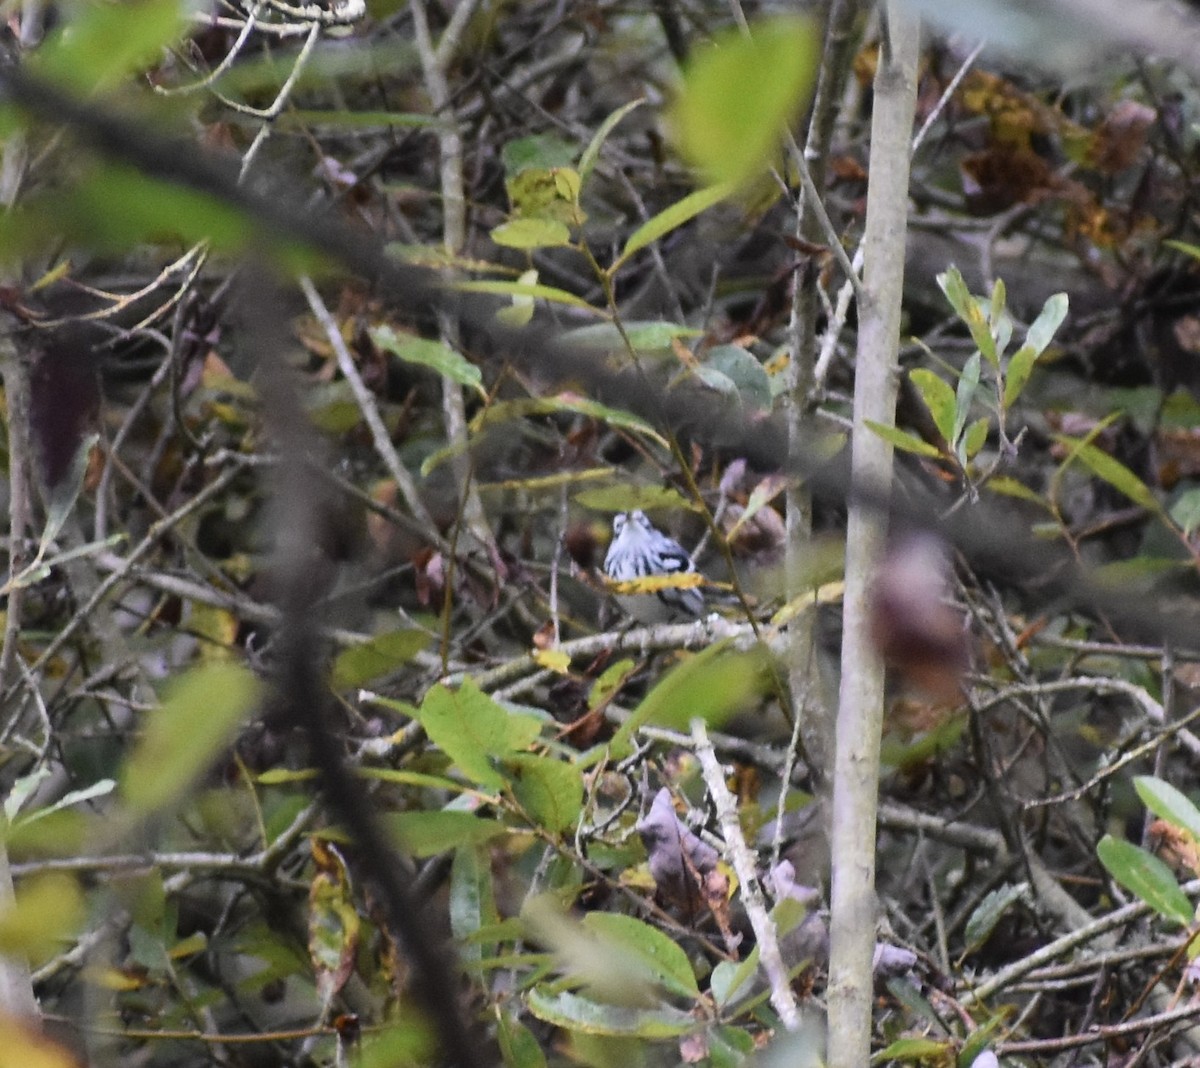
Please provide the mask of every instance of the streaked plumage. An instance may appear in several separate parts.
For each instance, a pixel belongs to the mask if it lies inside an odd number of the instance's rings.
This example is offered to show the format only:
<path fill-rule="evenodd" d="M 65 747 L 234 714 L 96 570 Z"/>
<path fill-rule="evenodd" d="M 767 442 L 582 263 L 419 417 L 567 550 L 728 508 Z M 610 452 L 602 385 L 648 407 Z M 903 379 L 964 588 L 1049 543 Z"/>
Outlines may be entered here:
<path fill-rule="evenodd" d="M 604 569 L 609 578 L 616 581 L 627 581 L 650 576 L 689 573 L 696 571 L 692 559 L 679 543 L 657 529 L 641 510 L 618 514 L 613 521 L 613 538 L 604 561 Z M 617 595 L 617 599 L 628 613 L 640 622 L 650 624 L 694 618 L 703 614 L 705 605 L 702 592 L 698 587 L 666 588 L 655 592 Z"/>

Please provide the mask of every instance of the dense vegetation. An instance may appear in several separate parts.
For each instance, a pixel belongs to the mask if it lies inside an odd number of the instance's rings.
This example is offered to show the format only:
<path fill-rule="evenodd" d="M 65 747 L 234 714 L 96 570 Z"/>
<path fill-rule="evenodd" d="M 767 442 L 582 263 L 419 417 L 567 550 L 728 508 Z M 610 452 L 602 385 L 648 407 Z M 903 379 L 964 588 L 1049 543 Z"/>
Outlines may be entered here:
<path fill-rule="evenodd" d="M 884 1062 L 1166 1065 L 1200 1055 L 1190 984 L 1200 815 L 1192 803 L 1197 532 L 1200 528 L 1199 99 L 1187 58 L 1153 17 L 1127 38 L 1105 20 L 1067 57 L 1052 47 L 1084 0 L 1036 15 L 1019 64 L 953 32 L 925 34 L 916 68 L 907 239 L 894 243 L 904 288 L 897 426 L 852 414 L 873 290 L 857 256 L 882 151 L 870 127 L 898 53 L 885 12 L 848 0 L 783 10 L 667 0 L 647 5 L 346 0 L 333 4 L 138 2 L 13 5 L 7 32 L 0 169 L 8 574 L 0 672 L 7 856 L 17 896 L 0 918 L 0 1063 L 286 1064 L 824 1063 L 829 885 L 860 861 L 837 834 L 832 765 L 840 687 L 840 644 L 847 512 L 890 513 L 893 538 L 870 582 L 870 633 L 889 670 L 879 783 L 878 912 L 857 922 L 877 939 L 870 989 L 872 1047 Z M 655 597 L 653 579 L 614 591 L 601 571 L 614 515 L 638 509 L 693 551 L 715 616 L 641 625 L 612 596 Z M 896 486 L 850 485 L 850 430 L 896 448 Z"/>

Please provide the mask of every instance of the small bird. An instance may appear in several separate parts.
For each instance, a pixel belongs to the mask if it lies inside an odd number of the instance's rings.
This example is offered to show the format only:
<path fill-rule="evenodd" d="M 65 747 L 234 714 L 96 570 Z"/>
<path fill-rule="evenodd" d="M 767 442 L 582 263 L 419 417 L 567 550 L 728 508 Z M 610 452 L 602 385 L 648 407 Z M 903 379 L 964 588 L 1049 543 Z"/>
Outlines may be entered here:
<path fill-rule="evenodd" d="M 658 576 L 695 574 L 695 567 L 691 557 L 678 542 L 658 530 L 641 510 L 616 515 L 613 521 L 613 538 L 604 560 L 604 570 L 611 581 L 624 582 Z M 643 592 L 616 593 L 617 600 L 628 613 L 641 623 L 649 625 L 698 617 L 703 614 L 705 605 L 703 593 L 697 586 L 665 586 Z"/>

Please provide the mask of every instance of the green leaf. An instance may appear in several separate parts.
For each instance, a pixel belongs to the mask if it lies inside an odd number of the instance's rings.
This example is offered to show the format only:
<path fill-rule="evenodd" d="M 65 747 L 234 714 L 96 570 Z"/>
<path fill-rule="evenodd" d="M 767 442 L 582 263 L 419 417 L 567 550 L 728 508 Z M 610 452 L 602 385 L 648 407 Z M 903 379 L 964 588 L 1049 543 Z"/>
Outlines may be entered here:
<path fill-rule="evenodd" d="M 622 252 L 610 269 L 610 274 L 637 252 L 726 198 L 734 191 L 734 186 L 726 181 L 691 193 L 656 215 L 636 229 L 629 237 Z"/>
<path fill-rule="evenodd" d="M 871 1065 L 899 1061 L 930 1061 L 943 1062 L 948 1057 L 953 1058 L 954 1044 L 949 1038 L 940 1040 L 917 1037 L 905 1037 L 892 1042 L 884 1049 L 871 1056 Z"/>
<path fill-rule="evenodd" d="M 749 992 L 747 984 L 757 972 L 760 958 L 759 948 L 756 944 L 749 954 L 741 962 L 727 961 L 720 961 L 713 970 L 710 980 L 710 993 L 719 1007 L 726 1007 L 743 991 Z"/>
<path fill-rule="evenodd" d="M 1134 788 L 1149 810 L 1161 818 L 1170 822 L 1188 832 L 1200 842 L 1200 810 L 1188 797 L 1175 787 L 1159 778 L 1151 776 L 1138 776 L 1133 779 Z"/>
<path fill-rule="evenodd" d="M 502 148 L 501 156 L 506 177 L 513 177 L 528 169 L 548 170 L 571 166 L 576 159 L 577 145 L 551 134 L 537 134 L 507 142 Z"/>
<path fill-rule="evenodd" d="M 415 1014 L 403 1014 L 402 1022 L 385 1026 L 380 1030 L 373 1028 L 365 1029 L 354 1056 L 348 1059 L 353 1068 L 415 1068 L 437 1062 L 437 1045 L 435 1037 L 426 1021 Z"/>
<path fill-rule="evenodd" d="M 988 893 L 973 911 L 968 919 L 964 933 L 964 955 L 973 952 L 982 946 L 988 939 L 1009 908 L 1027 896 L 1029 888 L 1027 882 L 1002 886 Z"/>
<path fill-rule="evenodd" d="M 911 381 L 918 390 L 938 429 L 948 445 L 955 441 L 955 392 L 950 385 L 933 372 L 926 369 L 914 369 L 909 375 Z"/>
<path fill-rule="evenodd" d="M 461 845 L 455 852 L 451 870 L 448 908 L 451 930 L 459 948 L 460 955 L 467 961 L 478 963 L 484 955 L 494 953 L 495 942 L 483 942 L 472 937 L 482 929 L 499 922 L 492 877 L 490 851 L 477 844 Z"/>
<path fill-rule="evenodd" d="M 588 696 L 588 709 L 596 709 L 608 703 L 620 690 L 636 669 L 636 662 L 630 659 L 622 659 L 610 665 L 594 682 Z"/>
<path fill-rule="evenodd" d="M 499 1012 L 497 1033 L 501 1054 L 506 1068 L 546 1068 L 546 1058 L 536 1037 L 509 1012 Z"/>
<path fill-rule="evenodd" d="M 583 782 L 579 767 L 562 760 L 531 754 L 520 754 L 504 760 L 504 771 L 516 800 L 540 828 L 551 834 L 558 834 L 575 826 L 582 809 Z"/>
<path fill-rule="evenodd" d="M 1078 459 L 1095 475 L 1111 485 L 1141 507 L 1161 517 L 1166 518 L 1162 506 L 1152 492 L 1130 469 L 1110 455 L 1083 440 L 1063 435 L 1054 435 L 1055 440 L 1070 447 L 1071 452 L 1062 465 L 1064 469 L 1073 460 Z"/>
<path fill-rule="evenodd" d="M 943 458 L 943 452 L 935 446 L 912 434 L 892 426 L 886 426 L 867 419 L 864 424 L 874 433 L 900 450 L 911 453 L 932 458 Z"/>
<path fill-rule="evenodd" d="M 593 488 L 581 491 L 572 499 L 581 506 L 599 511 L 622 512 L 635 510 L 650 511 L 661 509 L 695 511 L 696 505 L 673 488 L 660 486 L 631 486 L 624 483 L 612 486 Z"/>
<path fill-rule="evenodd" d="M 582 226 L 586 220 L 586 215 L 581 209 L 578 202 L 580 183 L 579 174 L 570 167 L 528 168 L 506 180 L 506 189 L 512 208 L 513 221 L 523 220 L 537 220 L 552 221 L 567 228 Z M 519 228 L 513 231 L 518 242 L 521 238 Z M 554 239 L 551 244 L 563 244 L 561 240 Z M 515 247 L 530 247 L 519 244 Z M 505 243 L 503 239 L 497 243 Z"/>
<path fill-rule="evenodd" d="M 101 779 L 91 785 L 70 792 L 48 806 L 14 816 L 9 813 L 9 805 L 16 791 L 16 786 L 5 803 L 5 815 L 13 825 L 23 827 L 68 808 L 112 793 L 117 784 L 113 779 Z"/>
<path fill-rule="evenodd" d="M 490 233 L 492 241 L 501 246 L 520 249 L 533 249 L 565 246 L 570 244 L 570 231 L 564 223 L 555 219 L 537 218 L 516 218 L 493 229 Z"/>
<path fill-rule="evenodd" d="M 607 313 L 568 291 L 538 283 L 532 283 L 501 281 L 461 281 L 451 283 L 450 288 L 463 292 L 483 293 L 519 297 L 531 297 L 571 306 L 588 311 L 597 316 L 607 318 Z"/>
<path fill-rule="evenodd" d="M 394 127 L 423 128 L 446 126 L 445 120 L 424 114 L 375 110 L 326 110 L 289 108 L 276 117 L 274 124 L 276 129 L 293 129 L 317 126 L 329 126 L 343 129 L 384 128 Z"/>
<path fill-rule="evenodd" d="M 643 97 L 627 103 L 610 114 L 599 127 L 579 160 L 578 171 L 581 185 L 587 181 L 597 161 L 602 146 L 618 123 L 627 115 L 645 102 Z"/>
<path fill-rule="evenodd" d="M 73 6 L 70 10 L 78 16 L 50 34 L 42 46 L 27 58 L 36 73 L 82 93 L 108 89 L 122 81 L 130 74 L 156 64 L 163 58 L 163 50 L 180 39 L 187 25 L 185 6 L 180 0 L 128 0 L 120 4 L 94 4 Z"/>
<path fill-rule="evenodd" d="M 696 1000 L 700 995 L 694 972 L 686 954 L 679 945 L 660 930 L 631 916 L 608 912 L 589 912 L 582 920 L 583 928 L 597 937 L 608 947 L 618 949 L 638 964 L 648 978 L 674 995 Z"/>
<path fill-rule="evenodd" d="M 972 459 L 977 455 L 986 442 L 990 428 L 990 419 L 986 415 L 973 422 L 966 430 L 962 440 L 962 449 L 964 461 Z"/>
<path fill-rule="evenodd" d="M 1167 240 L 1162 243 L 1168 247 L 1182 252 L 1196 259 L 1200 259 L 1200 245 L 1193 244 L 1177 240 Z"/>
<path fill-rule="evenodd" d="M 1190 537 L 1200 526 L 1200 489 L 1191 489 L 1185 491 L 1174 501 L 1169 510 L 1170 517 L 1179 527 L 1186 537 Z"/>
<path fill-rule="evenodd" d="M 365 643 L 347 648 L 339 654 L 334 663 L 332 673 L 332 685 L 335 690 L 344 690 L 358 687 L 371 680 L 392 672 L 427 647 L 431 639 L 427 633 L 413 628 L 403 628 L 376 635 Z"/>
<path fill-rule="evenodd" d="M 1115 880 L 1165 918 L 1185 926 L 1192 922 L 1193 912 L 1190 902 L 1179 886 L 1175 876 L 1163 861 L 1129 842 L 1107 835 L 1098 843 L 1097 853 L 1101 862 Z"/>
<path fill-rule="evenodd" d="M 14 903 L 0 912 L 0 953 L 30 958 L 40 961 L 61 949 L 68 937 L 76 935 L 86 919 L 86 905 L 82 891 L 74 878 L 64 873 L 41 873 L 21 882 Z"/>
<path fill-rule="evenodd" d="M 962 276 L 956 267 L 952 267 L 937 277 L 938 285 L 943 291 L 955 312 L 967 326 L 974 342 L 980 352 L 994 367 L 998 365 L 996 346 L 988 320 L 983 311 L 980 300 L 970 293 Z"/>
<path fill-rule="evenodd" d="M 646 436 L 666 448 L 669 444 L 653 427 L 640 417 L 627 412 L 612 408 L 576 395 L 561 394 L 556 396 L 499 402 L 488 406 L 471 423 L 471 429 L 475 431 L 532 415 L 571 413 L 582 415 Z"/>
<path fill-rule="evenodd" d="M 463 847 L 475 845 L 507 833 L 507 828 L 498 821 L 483 819 L 471 813 L 451 810 L 427 811 L 414 810 L 382 816 L 383 821 L 410 855 L 419 858 L 437 855 Z"/>
<path fill-rule="evenodd" d="M 194 244 L 204 240 L 223 250 L 241 249 L 259 230 L 249 216 L 210 196 L 146 176 L 131 167 L 110 163 L 90 162 L 76 186 L 25 202 L 25 216 L 15 213 L 4 218 L 2 232 L 5 244 L 15 248 L 39 236 L 43 245 L 48 233 L 63 233 L 100 251 L 125 251 L 142 242 Z"/>
<path fill-rule="evenodd" d="M 1039 314 L 1027 332 L 1025 345 L 1033 348 L 1037 355 L 1041 355 L 1048 346 L 1067 315 L 1069 302 L 1067 294 L 1059 292 L 1048 298 Z"/>
<path fill-rule="evenodd" d="M 1026 501 L 1044 508 L 1048 507 L 1045 499 L 1040 495 L 1015 479 L 1009 476 L 997 476 L 987 482 L 987 488 L 998 494 Z"/>
<path fill-rule="evenodd" d="M 369 334 L 376 345 L 409 363 L 428 367 L 459 384 L 475 390 L 481 397 L 486 397 L 486 392 L 481 385 L 482 375 L 479 369 L 459 353 L 441 342 L 409 335 L 399 335 L 390 327 L 385 325 L 371 328 Z"/>
<path fill-rule="evenodd" d="M 973 354 L 966 362 L 959 379 L 955 395 L 955 406 L 952 436 L 947 439 L 956 449 L 961 445 L 960 438 L 969 416 L 972 401 L 979 384 L 981 363 L 979 355 Z M 965 455 L 960 452 L 960 459 L 965 461 Z"/>
<path fill-rule="evenodd" d="M 684 730 L 693 718 L 700 718 L 715 726 L 743 708 L 757 694 L 764 667 L 763 652 L 758 647 L 744 651 L 734 649 L 727 643 L 717 643 L 683 661 L 658 682 L 613 737 L 611 747 L 614 754 L 626 754 L 632 733 L 647 723 Z"/>
<path fill-rule="evenodd" d="M 47 520 L 40 538 L 38 557 L 43 557 L 57 537 L 75 505 L 84 483 L 92 448 L 98 440 L 98 435 L 92 434 L 83 437 L 62 477 L 52 486 L 46 486 L 47 499 L 46 504 Z"/>
<path fill-rule="evenodd" d="M 711 181 L 739 185 L 765 170 L 778 151 L 781 138 L 791 120 L 807 105 L 818 69 L 821 41 L 815 22 L 807 18 L 789 15 L 759 21 L 752 25 L 748 36 L 733 28 L 717 36 L 711 46 L 696 49 L 683 74 L 683 83 L 669 114 L 682 154 Z"/>
<path fill-rule="evenodd" d="M 120 775 L 121 795 L 132 808 L 144 814 L 165 807 L 180 798 L 207 769 L 235 733 L 242 720 L 257 703 L 261 692 L 258 681 L 244 666 L 228 661 L 214 661 L 187 671 L 166 684 L 161 706 L 149 713 L 142 734 Z"/>
<path fill-rule="evenodd" d="M 1004 405 L 1007 410 L 1020 395 L 1029 379 L 1039 354 L 1033 347 L 1026 344 L 1016 351 L 1011 358 L 1005 373 Z"/>
<path fill-rule="evenodd" d="M 629 321 L 624 323 L 624 337 L 615 325 L 609 323 L 597 324 L 564 331 L 558 338 L 562 343 L 611 352 L 625 352 L 626 338 L 636 352 L 647 353 L 670 351 L 673 339 L 703 336 L 701 330 L 674 323 L 659 321 Z"/>
<path fill-rule="evenodd" d="M 993 324 L 999 323 L 1006 309 L 1006 287 L 1003 279 L 997 278 L 993 286 L 989 314 L 989 319 Z"/>
<path fill-rule="evenodd" d="M 507 755 L 530 744 L 540 733 L 540 721 L 532 716 L 511 713 L 478 689 L 477 685 L 468 678 L 455 690 L 439 684 L 429 690 L 416 714 L 430 738 L 470 780 L 490 790 L 500 790 L 505 780 L 495 765 Z"/>
<path fill-rule="evenodd" d="M 530 1012 L 540 1020 L 565 1029 L 594 1035 L 627 1036 L 645 1039 L 671 1038 L 686 1034 L 695 1029 L 698 1023 L 691 1013 L 666 1006 L 647 1008 L 602 1003 L 570 992 L 556 991 L 545 985 L 539 985 L 530 990 L 526 999 Z"/>
<path fill-rule="evenodd" d="M 769 408 L 772 402 L 770 383 L 767 373 L 757 358 L 743 347 L 732 344 L 723 344 L 711 348 L 703 356 L 703 367 L 723 373 L 733 385 L 739 398 L 751 408 Z"/>

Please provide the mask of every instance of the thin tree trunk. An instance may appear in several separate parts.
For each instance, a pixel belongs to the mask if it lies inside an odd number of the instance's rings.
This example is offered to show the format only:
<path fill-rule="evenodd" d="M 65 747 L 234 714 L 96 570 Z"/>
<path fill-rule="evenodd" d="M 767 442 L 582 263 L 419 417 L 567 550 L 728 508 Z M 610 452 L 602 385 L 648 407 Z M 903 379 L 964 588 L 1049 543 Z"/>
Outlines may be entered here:
<path fill-rule="evenodd" d="M 915 107 L 919 27 L 896 0 L 890 0 L 875 82 L 864 250 L 864 295 L 860 300 L 852 452 L 853 486 L 872 490 L 870 503 L 852 499 L 847 536 L 842 672 L 838 711 L 832 823 L 833 852 L 828 1064 L 833 1068 L 861 1068 L 869 1062 L 871 1029 L 872 959 L 875 936 L 875 843 L 880 741 L 884 693 L 884 668 L 869 639 L 868 595 L 885 546 L 886 516 L 880 509 L 891 483 L 892 447 L 865 427 L 867 421 L 893 425 L 897 386 L 897 358 L 904 265 L 909 173 L 909 144 Z"/>

